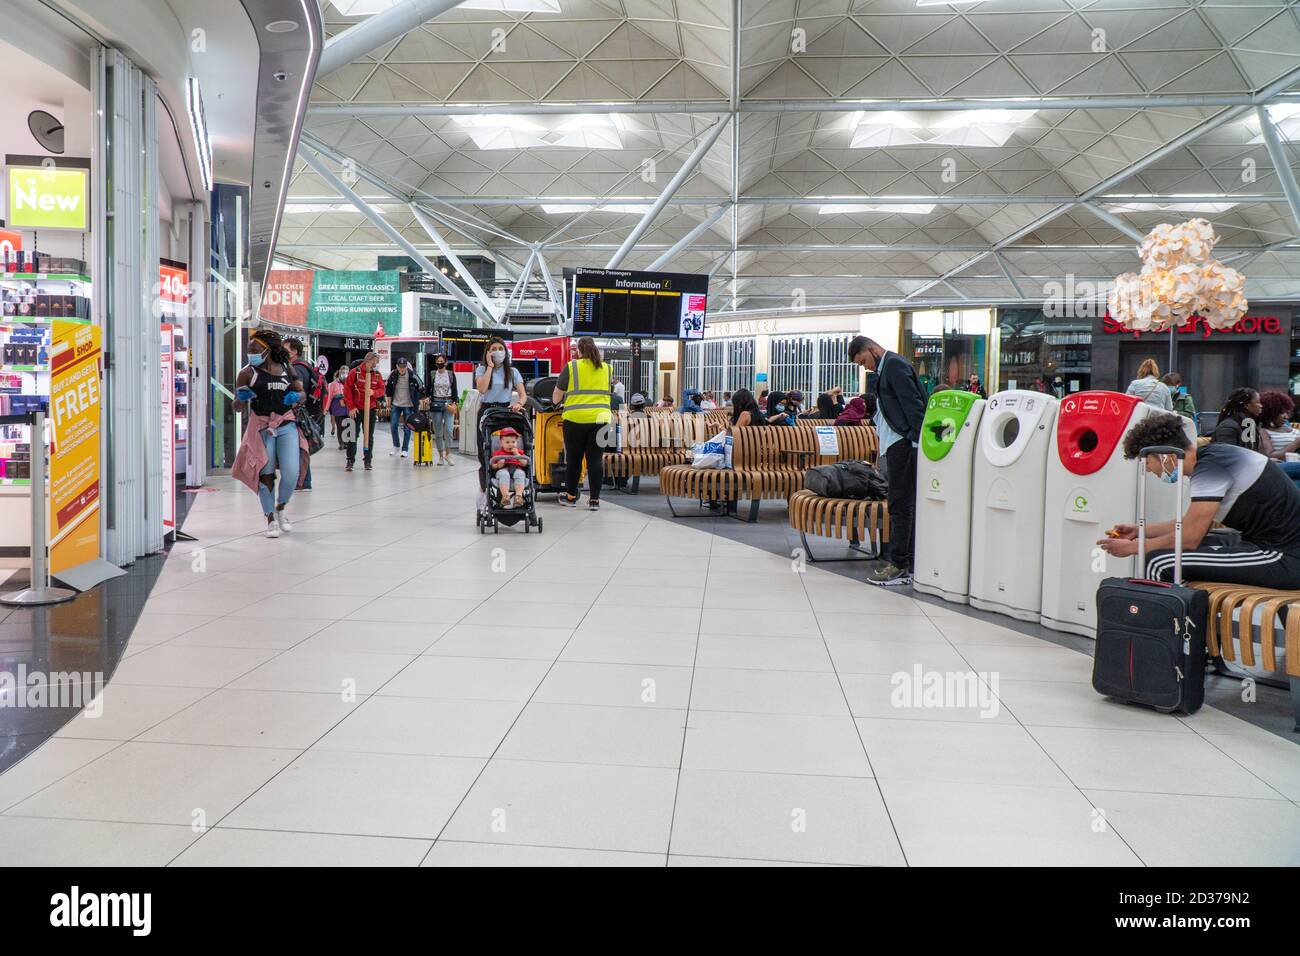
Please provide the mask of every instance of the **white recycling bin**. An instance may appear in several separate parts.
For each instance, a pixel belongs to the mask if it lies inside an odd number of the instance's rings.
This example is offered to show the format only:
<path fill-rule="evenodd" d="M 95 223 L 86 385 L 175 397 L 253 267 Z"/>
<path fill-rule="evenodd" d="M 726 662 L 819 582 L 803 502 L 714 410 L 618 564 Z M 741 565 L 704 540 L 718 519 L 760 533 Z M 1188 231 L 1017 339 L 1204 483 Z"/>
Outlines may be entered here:
<path fill-rule="evenodd" d="M 973 476 L 970 564 L 970 604 L 977 608 L 1037 623 L 1041 612 L 1041 547 L 1044 523 L 1044 496 L 1047 455 L 1053 439 L 1058 400 L 1037 391 L 1009 390 L 990 396 L 978 431 Z"/>
<path fill-rule="evenodd" d="M 1134 559 L 1113 557 L 1096 546 L 1107 530 L 1119 523 L 1135 524 L 1140 468 L 1123 457 L 1123 438 L 1131 427 L 1159 410 L 1130 395 L 1106 391 L 1086 391 L 1067 396 L 1061 401 L 1047 467 L 1043 548 L 1041 623 L 1049 628 L 1095 638 L 1096 628 L 1095 592 L 1104 577 L 1134 575 Z M 1148 514 L 1155 520 L 1168 520 L 1176 505 L 1176 487 L 1152 481 L 1147 486 Z"/>
<path fill-rule="evenodd" d="M 934 595 L 955 603 L 967 604 L 969 591 L 970 528 L 972 496 L 972 473 L 978 428 L 987 402 L 974 393 L 946 389 L 932 395 L 928 402 L 922 428 L 918 459 L 913 568 L 913 586 L 918 591 Z"/>

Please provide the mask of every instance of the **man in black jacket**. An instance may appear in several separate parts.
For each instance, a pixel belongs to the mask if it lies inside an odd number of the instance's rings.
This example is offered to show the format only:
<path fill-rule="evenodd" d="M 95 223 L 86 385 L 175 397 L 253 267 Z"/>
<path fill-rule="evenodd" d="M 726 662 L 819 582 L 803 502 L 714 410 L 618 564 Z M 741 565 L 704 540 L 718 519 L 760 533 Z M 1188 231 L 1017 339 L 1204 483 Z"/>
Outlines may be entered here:
<path fill-rule="evenodd" d="M 880 455 L 889 484 L 888 503 L 891 533 L 891 563 L 869 575 L 869 582 L 883 586 L 911 585 L 914 536 L 914 518 L 918 449 L 926 402 L 925 392 L 911 363 L 866 336 L 855 336 L 849 344 L 848 352 L 851 361 L 874 373 L 868 390 L 877 400 L 875 422 L 878 433 Z"/>

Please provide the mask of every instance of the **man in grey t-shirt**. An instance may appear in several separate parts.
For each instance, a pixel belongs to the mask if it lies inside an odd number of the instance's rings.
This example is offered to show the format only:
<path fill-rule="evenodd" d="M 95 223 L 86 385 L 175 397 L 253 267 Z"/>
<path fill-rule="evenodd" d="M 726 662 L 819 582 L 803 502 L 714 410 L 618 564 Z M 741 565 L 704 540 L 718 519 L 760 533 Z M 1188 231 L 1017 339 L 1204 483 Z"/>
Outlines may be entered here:
<path fill-rule="evenodd" d="M 419 381 L 405 356 L 398 356 L 395 361 L 395 368 L 390 374 L 386 386 L 386 394 L 390 407 L 390 425 L 393 448 L 390 452 L 390 457 L 399 453 L 404 458 L 408 456 L 411 431 L 405 427 L 405 422 L 414 411 L 417 404 L 421 397 L 422 389 Z M 399 428 L 402 433 L 399 443 Z"/>

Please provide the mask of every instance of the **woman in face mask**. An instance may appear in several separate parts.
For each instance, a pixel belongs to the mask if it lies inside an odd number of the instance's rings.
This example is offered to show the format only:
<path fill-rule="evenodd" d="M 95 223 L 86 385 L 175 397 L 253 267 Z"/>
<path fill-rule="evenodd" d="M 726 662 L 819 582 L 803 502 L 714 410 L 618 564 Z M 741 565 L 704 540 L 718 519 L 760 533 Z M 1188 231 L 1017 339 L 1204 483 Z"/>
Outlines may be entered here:
<path fill-rule="evenodd" d="M 479 412 L 479 418 L 490 407 L 509 407 L 517 411 L 523 408 L 527 398 L 521 374 L 512 366 L 507 346 L 504 340 L 498 337 L 492 337 L 485 348 L 483 363 L 475 368 L 474 378 L 475 386 L 482 397 Z M 481 463 L 478 474 L 482 499 L 486 493 L 486 471 Z"/>
<path fill-rule="evenodd" d="M 304 386 L 291 367 L 289 354 L 279 334 L 272 330 L 258 330 L 250 335 L 247 348 L 248 364 L 237 374 L 235 410 L 247 417 L 244 434 L 231 471 L 232 477 L 243 482 L 258 495 L 266 520 L 266 538 L 277 538 L 293 529 L 284 512 L 298 481 L 302 454 L 306 447 L 296 423 L 295 411 L 305 397 Z M 278 492 L 276 485 L 277 470 L 279 474 Z"/>
<path fill-rule="evenodd" d="M 434 356 L 433 365 L 428 375 L 428 383 L 431 424 L 439 456 L 437 466 L 455 464 L 452 454 L 453 428 L 457 407 L 455 374 L 449 366 L 445 355 L 439 354 Z"/>

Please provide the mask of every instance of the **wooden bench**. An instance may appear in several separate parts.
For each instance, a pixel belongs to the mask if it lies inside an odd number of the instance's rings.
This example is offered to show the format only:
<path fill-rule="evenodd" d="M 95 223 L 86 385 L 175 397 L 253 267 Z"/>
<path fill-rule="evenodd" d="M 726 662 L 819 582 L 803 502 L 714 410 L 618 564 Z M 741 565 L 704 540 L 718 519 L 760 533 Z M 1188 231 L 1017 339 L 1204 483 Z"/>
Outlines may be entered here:
<path fill-rule="evenodd" d="M 1285 676 L 1291 699 L 1296 732 L 1300 732 L 1300 592 L 1215 582 L 1190 582 L 1189 586 L 1207 591 L 1209 596 L 1207 644 L 1209 657 L 1276 672 Z M 1280 669 L 1277 660 L 1278 643 L 1276 629 L 1282 626 L 1284 660 Z M 1256 642 L 1260 645 L 1258 662 L 1255 653 Z M 1258 611 L 1260 621 L 1254 622 Z"/>
<path fill-rule="evenodd" d="M 792 426 L 765 426 L 733 428 L 733 467 L 729 469 L 696 469 L 687 463 L 664 466 L 659 473 L 660 486 L 674 517 L 714 517 L 718 506 L 723 506 L 725 516 L 736 517 L 739 500 L 751 501 L 747 522 L 756 521 L 761 500 L 788 499 L 803 488 L 804 475 L 809 467 L 844 460 L 875 461 L 877 446 L 876 430 L 869 426 L 834 426 L 839 453 L 832 455 L 820 455 L 815 422 Z M 672 506 L 673 497 L 694 499 L 711 508 L 710 512 L 699 515 L 680 514 Z"/>
<path fill-rule="evenodd" d="M 604 452 L 603 459 L 605 476 L 616 479 L 632 478 L 630 493 L 638 493 L 641 477 L 657 476 L 663 467 L 684 462 L 688 451 L 693 444 L 711 437 L 728 425 L 728 413 L 717 411 L 699 414 L 682 414 L 666 409 L 658 410 L 653 414 L 636 414 L 621 408 L 616 416 L 621 438 L 621 450 Z"/>
<path fill-rule="evenodd" d="M 884 501 L 825 497 L 803 488 L 789 499 L 789 522 L 791 527 L 799 532 L 805 555 L 812 562 L 874 559 L 880 557 L 884 545 L 889 539 L 888 505 Z M 806 537 L 810 535 L 847 540 L 851 554 L 836 558 L 817 558 Z M 864 541 L 868 543 L 868 547 L 861 547 Z"/>

